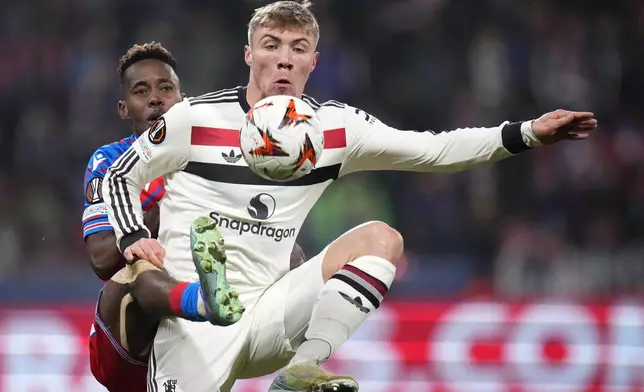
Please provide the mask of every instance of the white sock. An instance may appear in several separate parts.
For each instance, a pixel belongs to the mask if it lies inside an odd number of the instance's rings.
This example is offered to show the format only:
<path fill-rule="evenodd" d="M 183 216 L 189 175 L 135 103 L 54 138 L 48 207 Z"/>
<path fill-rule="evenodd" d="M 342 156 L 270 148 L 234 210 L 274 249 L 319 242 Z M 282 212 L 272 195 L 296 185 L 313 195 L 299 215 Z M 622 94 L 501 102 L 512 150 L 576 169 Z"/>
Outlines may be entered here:
<path fill-rule="evenodd" d="M 207 318 L 206 304 L 205 303 L 203 299 L 203 294 L 200 290 L 200 295 L 198 296 L 197 303 L 197 311 L 199 315 L 205 318 Z"/>
<path fill-rule="evenodd" d="M 310 323 L 305 335 L 306 341 L 301 344 L 291 362 L 292 365 L 308 362 L 315 362 L 319 363 L 327 361 L 334 351 L 349 338 L 374 310 L 378 308 L 392 283 L 395 275 L 395 266 L 389 261 L 377 256 L 362 256 L 347 264 L 335 274 L 329 280 L 324 286 L 313 309 Z"/>

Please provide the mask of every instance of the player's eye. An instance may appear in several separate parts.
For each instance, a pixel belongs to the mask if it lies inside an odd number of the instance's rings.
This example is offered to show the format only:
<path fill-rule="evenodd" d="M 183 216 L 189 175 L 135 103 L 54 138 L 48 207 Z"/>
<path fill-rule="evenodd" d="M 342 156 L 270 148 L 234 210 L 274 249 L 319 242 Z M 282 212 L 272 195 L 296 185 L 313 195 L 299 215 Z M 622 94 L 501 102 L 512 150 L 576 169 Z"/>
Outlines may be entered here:
<path fill-rule="evenodd" d="M 138 89 L 133 92 L 133 95 L 143 95 L 147 93 L 147 90 L 145 89 Z"/>
<path fill-rule="evenodd" d="M 295 49 L 294 47 L 294 51 L 299 54 L 305 53 L 305 49 L 304 49 L 300 47 L 296 47 Z"/>
<path fill-rule="evenodd" d="M 264 47 L 268 50 L 276 50 L 277 48 L 278 47 L 274 44 L 269 44 Z"/>
<path fill-rule="evenodd" d="M 162 86 L 161 89 L 163 92 L 172 92 L 173 90 L 173 86 L 169 86 L 169 85 L 167 86 Z"/>

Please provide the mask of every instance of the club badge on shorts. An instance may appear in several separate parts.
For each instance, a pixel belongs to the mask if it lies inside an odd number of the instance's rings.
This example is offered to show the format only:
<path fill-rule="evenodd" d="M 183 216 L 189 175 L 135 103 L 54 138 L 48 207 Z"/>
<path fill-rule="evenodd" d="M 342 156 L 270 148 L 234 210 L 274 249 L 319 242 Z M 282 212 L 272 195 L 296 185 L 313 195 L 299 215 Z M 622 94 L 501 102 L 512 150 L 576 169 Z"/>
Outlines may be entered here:
<path fill-rule="evenodd" d="M 151 143 L 156 145 L 161 144 L 164 140 L 166 136 L 166 126 L 164 118 L 160 117 L 149 129 L 148 138 Z"/>

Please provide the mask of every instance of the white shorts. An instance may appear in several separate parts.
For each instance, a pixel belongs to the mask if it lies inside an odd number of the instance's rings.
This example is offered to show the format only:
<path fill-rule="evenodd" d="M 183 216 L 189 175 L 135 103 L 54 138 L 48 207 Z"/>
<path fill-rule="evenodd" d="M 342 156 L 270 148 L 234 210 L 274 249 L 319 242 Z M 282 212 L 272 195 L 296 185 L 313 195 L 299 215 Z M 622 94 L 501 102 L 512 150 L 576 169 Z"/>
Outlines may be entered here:
<path fill-rule="evenodd" d="M 302 341 L 311 316 L 313 307 L 324 284 L 322 274 L 322 262 L 327 249 L 284 276 L 263 292 L 256 302 L 248 308 L 239 322 L 228 327 L 218 327 L 205 322 L 191 322 L 181 319 L 165 319 L 160 323 L 149 362 L 148 392 L 159 392 L 164 390 L 164 383 L 175 384 L 174 392 L 222 392 L 230 390 L 235 380 L 267 375 L 285 366 L 290 360 Z"/>

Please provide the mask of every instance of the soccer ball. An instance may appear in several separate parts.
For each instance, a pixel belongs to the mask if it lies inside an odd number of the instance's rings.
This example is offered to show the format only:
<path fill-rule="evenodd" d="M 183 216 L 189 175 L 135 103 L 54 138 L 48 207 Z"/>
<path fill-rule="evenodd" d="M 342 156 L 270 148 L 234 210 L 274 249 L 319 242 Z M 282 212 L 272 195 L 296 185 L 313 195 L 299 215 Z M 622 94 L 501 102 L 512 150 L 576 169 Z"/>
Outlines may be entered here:
<path fill-rule="evenodd" d="M 302 100 L 291 96 L 280 95 L 269 97 L 259 101 L 247 114 L 240 131 L 240 145 L 242 154 L 249 167 L 253 172 L 261 177 L 269 180 L 283 182 L 295 180 L 309 174 L 319 160 L 323 151 L 324 137 L 320 123 L 313 108 Z"/>

